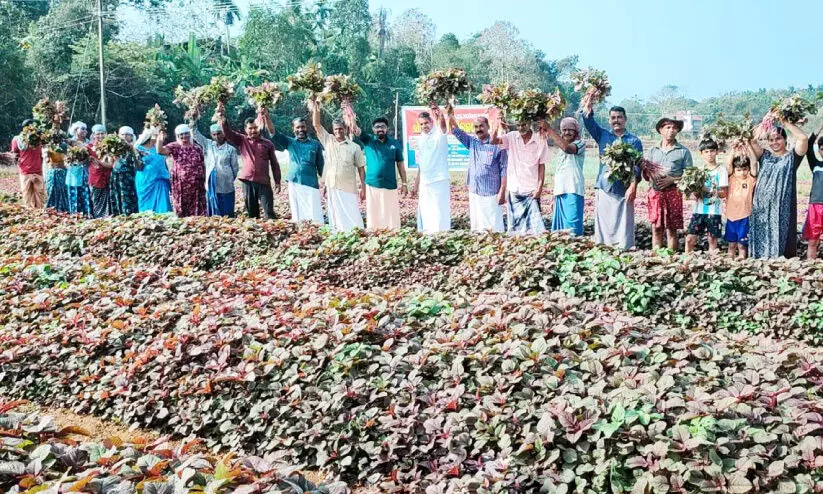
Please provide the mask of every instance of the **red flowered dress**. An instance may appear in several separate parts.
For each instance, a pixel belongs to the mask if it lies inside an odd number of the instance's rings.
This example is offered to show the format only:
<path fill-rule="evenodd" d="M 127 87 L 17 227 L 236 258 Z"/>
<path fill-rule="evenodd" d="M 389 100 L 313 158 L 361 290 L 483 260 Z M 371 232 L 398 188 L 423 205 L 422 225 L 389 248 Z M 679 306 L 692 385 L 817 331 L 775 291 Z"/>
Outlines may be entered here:
<path fill-rule="evenodd" d="M 165 146 L 173 161 L 170 173 L 171 196 L 173 208 L 178 217 L 197 216 L 206 216 L 206 210 L 205 169 L 204 154 L 201 148 L 194 144 L 187 146 L 174 142 Z"/>

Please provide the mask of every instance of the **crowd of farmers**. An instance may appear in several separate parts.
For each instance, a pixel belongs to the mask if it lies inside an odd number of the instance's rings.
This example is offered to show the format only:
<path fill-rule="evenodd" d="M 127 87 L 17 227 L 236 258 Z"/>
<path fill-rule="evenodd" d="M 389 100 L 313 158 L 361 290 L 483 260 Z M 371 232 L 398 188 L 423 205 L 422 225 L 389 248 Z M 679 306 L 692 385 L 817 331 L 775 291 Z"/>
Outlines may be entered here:
<path fill-rule="evenodd" d="M 491 111 L 473 121 L 473 134 L 459 128 L 451 105 L 420 112 L 417 123 L 422 131 L 414 147 L 419 170 L 410 184 L 403 163 L 402 144 L 390 136 L 388 118 L 376 118 L 371 124 L 371 132 L 361 131 L 351 106 L 327 129 L 322 126 L 320 108 L 309 101 L 311 119 L 294 118 L 290 135 L 274 127 L 267 110 L 244 122 L 244 129 L 232 129 L 220 105 L 208 137 L 199 133 L 196 120 L 175 126 L 173 138 L 160 128 L 146 128 L 137 136 L 131 127 L 120 127 L 118 134 L 134 151 L 116 158 L 97 156 L 97 146 L 107 133 L 100 123 L 88 129 L 84 122 L 71 123 L 66 146 L 87 146 L 90 158 L 84 163 L 69 163 L 40 146 L 28 146 L 22 136 L 14 137 L 11 147 L 19 165 L 23 203 L 30 208 L 48 208 L 93 218 L 142 212 L 173 213 L 178 216 L 235 215 L 235 181 L 239 179 L 248 217 L 274 219 L 274 193 L 281 190 L 281 171 L 275 151 L 288 151 L 287 192 L 292 221 L 328 222 L 332 230 L 400 228 L 400 195 L 418 198 L 417 223 L 420 232 L 431 233 L 451 230 L 450 189 L 447 134 L 451 134 L 470 151 L 467 177 L 471 230 L 540 235 L 546 228 L 540 211 L 547 165 L 553 166 L 554 211 L 550 229 L 583 236 L 585 184 L 583 168 L 586 147 L 581 128 L 585 127 L 602 152 L 617 140 L 644 152 L 641 140 L 627 130 L 626 110 L 612 106 L 606 125 L 596 122 L 590 105 L 581 110 L 578 117 L 563 118 L 556 129 L 546 122 L 517 122 L 511 131 L 499 112 Z M 815 154 L 814 145 L 820 130 L 808 136 L 796 125 L 782 121 L 775 129 L 758 133 L 753 139 L 733 141 L 726 163 L 717 163 L 719 144 L 708 137 L 699 143 L 700 158 L 710 173 L 704 196 L 697 200 L 686 233 L 686 251 L 694 250 L 700 237 L 706 235 L 712 252 L 718 249 L 718 239 L 725 238 L 732 256 L 766 258 L 797 256 L 797 205 L 796 172 L 805 157 L 814 173 L 810 204 L 802 236 L 809 242 L 808 256 L 815 259 L 823 230 L 823 163 Z M 676 186 L 686 169 L 695 165 L 692 153 L 677 139 L 684 122 L 662 117 L 655 127 L 661 140 L 644 154 L 663 169 L 662 174 L 650 180 L 648 200 L 654 247 L 679 248 L 679 232 L 684 229 L 684 196 Z M 635 244 L 635 202 L 642 175 L 639 169 L 629 185 L 609 180 L 609 168 L 602 161 L 595 184 L 594 241 L 630 250 Z M 365 225 L 360 203 L 365 201 Z M 316 137 L 309 136 L 309 122 Z"/>

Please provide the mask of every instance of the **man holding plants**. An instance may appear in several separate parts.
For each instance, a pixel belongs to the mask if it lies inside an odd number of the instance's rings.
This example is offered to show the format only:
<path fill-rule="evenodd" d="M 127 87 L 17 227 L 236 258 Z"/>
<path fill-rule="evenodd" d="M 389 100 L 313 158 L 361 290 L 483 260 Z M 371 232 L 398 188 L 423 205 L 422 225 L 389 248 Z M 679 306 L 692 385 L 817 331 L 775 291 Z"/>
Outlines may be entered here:
<path fill-rule="evenodd" d="M 500 148 L 508 152 L 507 172 L 508 212 L 509 217 L 508 232 L 513 235 L 528 234 L 542 234 L 545 230 L 540 207 L 540 200 L 543 190 L 545 175 L 545 164 L 548 160 L 548 142 L 532 130 L 532 122 L 517 122 L 517 130 L 498 136 L 499 129 L 508 129 L 507 125 L 503 119 L 502 114 L 498 114 L 492 132 L 492 144 L 499 144 Z"/>
<path fill-rule="evenodd" d="M 323 172 L 324 164 L 323 149 L 318 140 L 308 138 L 307 121 L 302 116 L 292 119 L 292 129 L 294 137 L 287 136 L 281 132 L 277 132 L 267 112 L 262 112 L 259 117 L 270 134 L 276 150 L 281 151 L 288 151 L 290 160 L 287 176 L 289 201 L 292 222 L 307 221 L 321 225 L 325 223 L 321 201 L 319 179 Z"/>
<path fill-rule="evenodd" d="M 595 184 L 595 224 L 594 239 L 596 243 L 616 246 L 626 250 L 635 247 L 635 213 L 634 204 L 641 172 L 638 166 L 635 170 L 635 179 L 627 187 L 619 181 L 610 181 L 608 177 L 608 167 L 601 159 L 600 166 Z M 586 129 L 597 143 L 601 158 L 606 147 L 619 140 L 632 146 L 642 153 L 642 144 L 639 138 L 627 131 L 626 126 L 627 119 L 625 109 L 618 106 L 612 107 L 609 112 L 609 120 L 610 130 L 603 128 L 594 119 L 591 101 L 584 109 L 583 120 Z"/>
<path fill-rule="evenodd" d="M 408 193 L 408 184 L 403 160 L 402 145 L 396 140 L 388 136 L 388 119 L 384 117 L 379 117 L 374 120 L 372 126 L 373 134 L 363 133 L 356 123 L 356 118 L 353 111 L 346 114 L 347 124 L 357 138 L 355 142 L 362 145 L 366 158 L 366 213 L 368 229 L 399 229 L 401 225 L 397 181 L 397 175 L 400 175 L 401 181 L 400 192 L 405 197 Z"/>
<path fill-rule="evenodd" d="M 504 231 L 503 206 L 506 200 L 507 152 L 496 145 L 491 144 L 488 119 L 484 116 L 477 117 L 473 123 L 476 136 L 471 136 L 459 127 L 451 104 L 446 107 L 452 134 L 470 151 L 467 173 L 467 181 L 469 192 L 469 205 L 471 231 L 491 231 L 500 233 Z"/>
<path fill-rule="evenodd" d="M 690 151 L 676 140 L 676 136 L 683 129 L 684 121 L 664 117 L 660 119 L 656 125 L 656 130 L 662 137 L 661 143 L 650 150 L 649 155 L 649 160 L 661 166 L 663 172 L 661 176 L 651 181 L 651 189 L 648 196 L 649 210 L 649 219 L 652 229 L 652 244 L 654 249 L 663 248 L 663 233 L 665 229 L 668 249 L 675 251 L 678 249 L 678 230 L 684 229 L 683 196 L 676 184 L 686 169 L 694 165 Z"/>
<path fill-rule="evenodd" d="M 419 167 L 412 190 L 412 195 L 418 197 L 417 223 L 418 231 L 428 233 L 433 233 L 451 230 L 450 189 L 450 180 L 448 166 L 448 152 L 447 127 L 445 119 L 437 106 L 432 103 L 430 112 L 423 111 L 419 114 L 418 123 L 421 129 L 421 133 L 417 141 L 417 159 Z"/>
<path fill-rule="evenodd" d="M 273 207 L 273 194 L 269 172 L 269 168 L 275 181 L 275 189 L 278 194 L 281 188 L 281 174 L 279 164 L 276 158 L 274 144 L 261 136 L 259 127 L 255 119 L 249 118 L 245 120 L 245 134 L 233 131 L 228 123 L 221 103 L 217 110 L 218 122 L 227 141 L 233 145 L 239 150 L 242 160 L 242 165 L 238 177 L 241 182 L 245 198 L 245 203 L 248 216 L 252 218 L 259 218 L 262 204 L 265 219 L 275 219 L 275 213 Z"/>
<path fill-rule="evenodd" d="M 24 131 L 14 137 L 11 143 L 11 153 L 17 158 L 20 175 L 21 192 L 24 206 L 37 209 L 44 208 L 47 200 L 45 183 L 43 178 L 42 145 L 32 146 L 24 139 Z M 21 124 L 21 129 L 34 124 L 34 120 L 26 120 Z"/>
<path fill-rule="evenodd" d="M 365 200 L 365 159 L 362 149 L 348 137 L 348 130 L 343 120 L 335 119 L 332 123 L 332 135 L 322 125 L 319 105 L 313 101 L 309 103 L 312 113 L 312 123 L 318 138 L 324 149 L 324 163 L 321 190 L 325 190 L 328 212 L 329 224 L 333 232 L 344 232 L 357 228 L 364 229 L 364 224 L 358 200 Z M 358 184 L 360 184 L 360 191 L 358 195 Z"/>

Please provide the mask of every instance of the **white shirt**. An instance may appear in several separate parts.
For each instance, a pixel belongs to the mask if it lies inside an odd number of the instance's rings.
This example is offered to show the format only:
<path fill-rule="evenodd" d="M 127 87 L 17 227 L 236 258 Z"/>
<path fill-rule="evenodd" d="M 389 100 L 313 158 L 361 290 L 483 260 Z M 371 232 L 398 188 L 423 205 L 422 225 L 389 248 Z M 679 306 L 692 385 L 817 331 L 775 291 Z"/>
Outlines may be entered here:
<path fill-rule="evenodd" d="M 429 184 L 449 180 L 448 159 L 448 143 L 447 136 L 441 132 L 440 128 L 434 127 L 431 132 L 427 134 L 423 133 L 417 138 L 417 147 L 415 159 L 418 162 L 421 184 Z"/>
<path fill-rule="evenodd" d="M 585 144 L 583 140 L 578 140 L 572 143 L 577 147 L 577 153 L 571 154 L 566 152 L 559 148 L 556 151 L 554 158 L 555 171 L 554 180 L 554 195 L 573 194 L 585 196 L 585 181 L 583 172 L 583 168 L 585 155 Z"/>

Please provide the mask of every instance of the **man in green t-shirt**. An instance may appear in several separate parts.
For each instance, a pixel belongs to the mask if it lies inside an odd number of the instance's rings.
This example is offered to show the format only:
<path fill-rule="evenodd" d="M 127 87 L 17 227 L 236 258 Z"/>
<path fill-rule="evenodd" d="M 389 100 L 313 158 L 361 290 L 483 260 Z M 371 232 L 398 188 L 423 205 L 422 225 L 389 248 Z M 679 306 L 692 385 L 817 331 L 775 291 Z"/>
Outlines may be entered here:
<path fill-rule="evenodd" d="M 399 173 L 401 180 L 400 192 L 405 197 L 408 193 L 408 185 L 403 160 L 402 146 L 400 142 L 388 136 L 388 118 L 380 117 L 374 120 L 372 128 L 373 134 L 363 133 L 356 123 L 356 119 L 353 112 L 349 109 L 346 113 L 347 124 L 356 137 L 355 141 L 363 147 L 366 159 L 366 206 L 367 228 L 372 229 L 400 229 L 400 215 L 397 177 Z"/>

